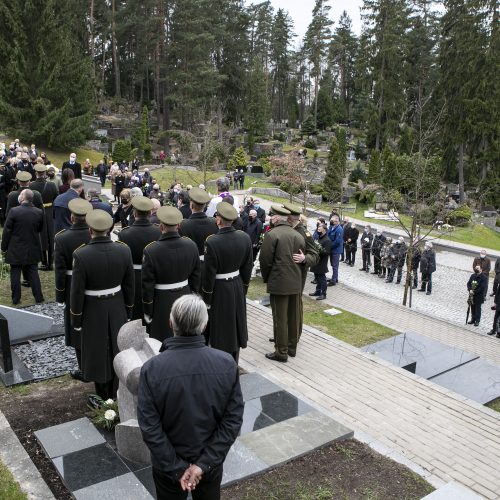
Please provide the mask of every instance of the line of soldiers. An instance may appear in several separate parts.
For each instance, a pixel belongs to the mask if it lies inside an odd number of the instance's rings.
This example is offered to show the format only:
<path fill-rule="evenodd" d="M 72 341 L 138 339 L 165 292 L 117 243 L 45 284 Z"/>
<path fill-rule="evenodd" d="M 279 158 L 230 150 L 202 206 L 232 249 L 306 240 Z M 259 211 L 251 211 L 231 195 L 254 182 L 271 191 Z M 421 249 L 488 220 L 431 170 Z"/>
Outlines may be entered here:
<path fill-rule="evenodd" d="M 191 293 L 200 293 L 209 309 L 209 326 L 205 335 L 207 344 L 230 353 L 238 361 L 239 349 L 247 346 L 246 297 L 253 263 L 251 242 L 248 235 L 233 228 L 232 224 L 239 214 L 231 204 L 224 202 L 218 203 L 215 218 L 207 217 L 203 210 L 210 197 L 207 192 L 195 187 L 190 193 L 192 214 L 189 219 L 183 219 L 181 212 L 175 207 L 161 207 L 156 214 L 161 224 L 155 226 L 148 219 L 152 206 L 151 200 L 145 197 L 134 197 L 132 201 L 135 220 L 133 224 L 119 233 L 119 241 L 113 243 L 109 235 L 114 220 L 106 211 L 92 208 L 90 203 L 82 199 L 71 200 L 68 206 L 71 213 L 72 227 L 56 234 L 55 244 L 56 300 L 65 304 L 65 323 L 66 343 L 76 349 L 79 370 L 71 374 L 76 378 L 95 382 L 97 394 L 103 398 L 115 397 L 117 385 L 112 363 L 117 351 L 117 333 L 126 320 L 141 319 L 151 336 L 161 341 L 172 336 L 169 320 L 171 306 L 178 297 Z"/>

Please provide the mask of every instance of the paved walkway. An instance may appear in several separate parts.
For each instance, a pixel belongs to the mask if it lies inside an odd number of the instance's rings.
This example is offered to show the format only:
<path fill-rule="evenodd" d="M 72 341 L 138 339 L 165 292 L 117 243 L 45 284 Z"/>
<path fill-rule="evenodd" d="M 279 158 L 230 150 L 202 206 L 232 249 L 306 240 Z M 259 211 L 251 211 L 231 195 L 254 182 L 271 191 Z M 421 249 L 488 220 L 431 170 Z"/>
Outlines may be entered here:
<path fill-rule="evenodd" d="M 278 363 L 267 360 L 263 355 L 271 350 L 268 338 L 272 333 L 272 323 L 269 310 L 250 302 L 248 308 L 249 346 L 241 352 L 240 363 L 244 368 L 260 372 L 331 412 L 356 431 L 370 436 L 423 468 L 436 485 L 436 479 L 446 482 L 455 480 L 487 498 L 499 498 L 500 486 L 500 474 L 497 467 L 500 462 L 500 414 L 375 357 L 314 329 L 305 326 L 296 358 L 291 358 L 288 363 Z M 341 286 L 335 303 L 346 307 L 355 297 Z M 479 336 L 471 336 L 478 339 L 474 346 L 485 354 L 487 344 L 480 346 L 481 341 L 488 342 L 494 352 L 496 344 Z M 386 323 L 391 322 L 391 313 L 387 313 Z M 493 357 L 498 361 L 498 351 Z"/>

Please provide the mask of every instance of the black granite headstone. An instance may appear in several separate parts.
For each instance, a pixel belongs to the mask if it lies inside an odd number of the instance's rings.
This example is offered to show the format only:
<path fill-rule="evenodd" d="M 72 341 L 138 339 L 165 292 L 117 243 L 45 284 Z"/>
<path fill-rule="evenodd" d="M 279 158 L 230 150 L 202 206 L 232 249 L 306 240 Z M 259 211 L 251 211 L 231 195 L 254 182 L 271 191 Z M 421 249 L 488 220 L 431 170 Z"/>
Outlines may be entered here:
<path fill-rule="evenodd" d="M 7 319 L 0 313 L 0 349 L 1 355 L 0 359 L 1 367 L 4 373 L 12 371 L 13 367 L 12 361 L 12 357 L 10 341 L 8 325 Z"/>

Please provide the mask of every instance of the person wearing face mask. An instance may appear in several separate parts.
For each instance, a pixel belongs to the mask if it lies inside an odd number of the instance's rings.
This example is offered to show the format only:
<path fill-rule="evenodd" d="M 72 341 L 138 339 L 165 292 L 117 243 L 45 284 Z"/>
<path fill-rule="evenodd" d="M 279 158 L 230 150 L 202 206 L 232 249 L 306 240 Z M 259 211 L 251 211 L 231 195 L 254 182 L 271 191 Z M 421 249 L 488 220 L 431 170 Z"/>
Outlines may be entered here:
<path fill-rule="evenodd" d="M 82 175 L 81 164 L 76 161 L 76 154 L 71 152 L 70 156 L 69 161 L 63 163 L 62 170 L 66 169 L 67 168 L 71 169 L 74 173 L 75 177 L 81 179 Z"/>
<path fill-rule="evenodd" d="M 311 268 L 311 272 L 313 272 L 315 276 L 316 288 L 315 292 L 309 293 L 310 296 L 315 296 L 317 301 L 326 299 L 327 285 L 326 273 L 328 272 L 328 262 L 331 252 L 332 243 L 327 235 L 327 228 L 326 224 L 320 224 L 317 229 L 318 235 L 318 243 L 321 245 L 322 249 L 319 255 L 319 260 L 317 264 Z"/>
<path fill-rule="evenodd" d="M 339 217 L 335 215 L 331 217 L 330 223 L 330 227 L 328 230 L 328 236 L 332 243 L 330 258 L 330 262 L 332 267 L 332 277 L 327 283 L 328 286 L 335 286 L 338 282 L 338 272 L 340 257 L 342 254 L 344 244 L 343 229 L 340 225 Z M 346 258 L 347 260 L 347 253 Z"/>
<path fill-rule="evenodd" d="M 390 256 L 391 260 L 391 264 L 389 274 L 386 283 L 392 283 L 397 269 L 397 279 L 396 284 L 400 284 L 402 277 L 402 270 L 405 262 L 407 247 L 404 241 L 404 237 L 399 237 L 396 241 L 391 247 Z"/>
<path fill-rule="evenodd" d="M 371 232 L 371 228 L 368 224 L 364 229 L 361 237 L 362 257 L 363 262 L 363 266 L 360 271 L 370 272 L 369 271 L 371 264 L 371 260 L 370 258 L 373 239 L 373 235 Z"/>
<path fill-rule="evenodd" d="M 382 271 L 381 258 L 381 251 L 385 241 L 385 237 L 381 230 L 377 230 L 376 234 L 373 240 L 372 248 L 371 253 L 372 251 L 374 266 L 374 270 L 372 274 L 380 275 Z"/>
<path fill-rule="evenodd" d="M 430 242 L 426 242 L 424 247 L 424 251 L 421 256 L 420 263 L 420 269 L 422 280 L 421 287 L 418 291 L 422 292 L 426 291 L 426 295 L 430 295 L 432 291 L 432 274 L 436 269 L 436 258 L 432 243 Z"/>
<path fill-rule="evenodd" d="M 131 203 L 131 194 L 129 189 L 123 189 L 120 194 L 120 204 L 117 209 L 113 217 L 114 223 L 120 223 L 122 228 L 127 227 L 132 224 L 134 220 L 133 215 L 133 207 Z"/>
<path fill-rule="evenodd" d="M 253 256 L 253 261 L 254 263 L 260 248 L 260 237 L 262 233 L 263 225 L 261 221 L 257 216 L 256 210 L 250 210 L 248 217 L 248 223 L 245 231 L 249 236 L 251 240 L 252 244 Z"/>
<path fill-rule="evenodd" d="M 474 259 L 472 268 L 475 270 L 476 266 L 480 266 L 482 272 L 486 278 L 486 287 L 484 291 L 485 298 L 486 297 L 488 288 L 489 274 L 491 270 L 491 261 L 487 254 L 486 250 L 482 249 L 479 256 Z"/>
<path fill-rule="evenodd" d="M 467 288 L 469 292 L 469 303 L 471 307 L 471 319 L 467 324 L 474 324 L 475 327 L 479 326 L 481 315 L 481 309 L 485 298 L 487 286 L 487 277 L 482 270 L 480 265 L 476 265 L 474 272 L 470 277 L 467 284 Z"/>
<path fill-rule="evenodd" d="M 23 171 L 28 172 L 31 176 L 31 180 L 35 180 L 35 172 L 32 164 L 29 160 L 29 157 L 27 153 L 22 153 L 21 156 L 21 160 L 17 165 L 17 171 Z"/>
<path fill-rule="evenodd" d="M 357 249 L 357 242 L 359 235 L 359 231 L 356 226 L 347 220 L 344 225 L 343 230 L 343 239 L 345 250 L 345 258 L 344 262 L 352 267 L 355 265 L 355 261 Z"/>
<path fill-rule="evenodd" d="M 266 219 L 266 213 L 264 209 L 260 206 L 260 200 L 258 199 L 254 199 L 253 204 L 253 208 L 257 213 L 257 218 L 259 218 L 263 225 Z"/>

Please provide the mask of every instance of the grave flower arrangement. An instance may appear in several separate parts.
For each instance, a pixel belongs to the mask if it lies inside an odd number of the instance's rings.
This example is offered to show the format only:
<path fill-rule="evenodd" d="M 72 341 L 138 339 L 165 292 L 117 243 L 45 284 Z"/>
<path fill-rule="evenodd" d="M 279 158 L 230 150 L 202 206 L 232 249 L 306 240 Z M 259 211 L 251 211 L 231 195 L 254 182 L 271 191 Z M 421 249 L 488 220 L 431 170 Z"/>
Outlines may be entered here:
<path fill-rule="evenodd" d="M 96 407 L 88 405 L 91 410 L 93 423 L 97 426 L 109 430 L 113 430 L 116 425 L 120 422 L 118 407 L 117 402 L 112 399 L 104 400 L 97 395 L 93 395 L 93 402 L 97 403 Z"/>

